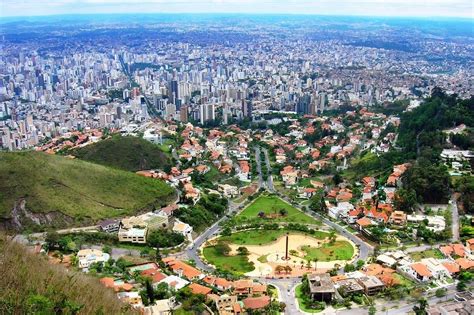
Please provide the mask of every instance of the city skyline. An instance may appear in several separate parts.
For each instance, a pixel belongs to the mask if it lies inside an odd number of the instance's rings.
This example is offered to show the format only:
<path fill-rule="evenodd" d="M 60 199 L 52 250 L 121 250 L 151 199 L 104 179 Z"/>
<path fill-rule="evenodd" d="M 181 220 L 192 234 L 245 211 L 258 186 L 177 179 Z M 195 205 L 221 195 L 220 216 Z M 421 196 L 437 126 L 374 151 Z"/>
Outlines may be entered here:
<path fill-rule="evenodd" d="M 465 18 L 472 19 L 474 10 L 472 2 L 468 0 L 445 0 L 423 1 L 391 0 L 387 1 L 375 0 L 369 0 L 357 1 L 353 0 L 321 1 L 298 0 L 286 1 L 267 0 L 263 1 L 249 0 L 238 1 L 234 0 L 207 0 L 203 1 L 191 0 L 180 0 L 176 1 L 164 0 L 75 0 L 41 1 L 24 0 L 20 1 L 4 0 L 0 7 L 0 18 L 13 17 L 39 16 L 73 14 L 120 14 L 127 13 L 131 14 L 142 13 L 218 13 L 261 14 L 295 14 L 318 15 L 374 16 L 387 17 L 438 17 Z"/>

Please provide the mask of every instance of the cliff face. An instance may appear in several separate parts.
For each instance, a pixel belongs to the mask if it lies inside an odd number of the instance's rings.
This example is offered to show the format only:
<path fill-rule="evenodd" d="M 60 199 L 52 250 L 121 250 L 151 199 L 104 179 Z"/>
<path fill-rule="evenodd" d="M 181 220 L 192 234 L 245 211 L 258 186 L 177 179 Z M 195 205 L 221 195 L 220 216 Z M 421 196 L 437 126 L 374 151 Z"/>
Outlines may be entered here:
<path fill-rule="evenodd" d="M 27 202 L 25 198 L 20 198 L 15 203 L 8 217 L 0 218 L 0 229 L 10 231 L 21 231 L 28 229 L 36 230 L 37 229 L 41 230 L 47 227 L 63 227 L 72 225 L 74 222 L 73 218 L 58 211 L 54 211 L 45 213 L 37 213 L 33 212 L 27 208 Z"/>

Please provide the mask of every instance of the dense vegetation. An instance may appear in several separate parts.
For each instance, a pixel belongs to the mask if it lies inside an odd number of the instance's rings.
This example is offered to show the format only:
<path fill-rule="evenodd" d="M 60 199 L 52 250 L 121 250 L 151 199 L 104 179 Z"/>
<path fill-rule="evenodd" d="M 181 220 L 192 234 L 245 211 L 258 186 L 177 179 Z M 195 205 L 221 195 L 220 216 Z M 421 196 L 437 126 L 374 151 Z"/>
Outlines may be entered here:
<path fill-rule="evenodd" d="M 129 308 L 116 299 L 113 291 L 107 290 L 95 279 L 80 273 L 66 271 L 63 267 L 50 264 L 45 258 L 30 253 L 21 245 L 8 241 L 3 236 L 0 240 L 0 272 L 2 276 L 0 283 L 0 314 L 7 314 L 122 314 L 133 313 Z"/>
<path fill-rule="evenodd" d="M 429 203 L 446 203 L 449 197 L 450 180 L 448 170 L 440 161 L 440 153 L 446 145 L 446 136 L 442 130 L 464 124 L 469 127 L 474 127 L 474 99 L 461 100 L 454 96 L 448 96 L 438 89 L 434 89 L 431 97 L 413 111 L 404 113 L 401 118 L 398 143 L 407 158 L 416 158 L 416 162 L 412 168 L 407 171 L 403 178 L 404 185 L 408 192 L 415 192 L 417 201 Z M 467 190 L 463 195 L 463 200 L 466 200 L 466 194 L 473 194 Z"/>
<path fill-rule="evenodd" d="M 156 145 L 148 141 L 138 137 L 114 135 L 110 138 L 85 147 L 73 150 L 71 153 L 78 158 L 88 161 L 128 171 L 134 171 L 152 169 L 163 169 L 168 170 L 171 164 L 167 155 Z"/>
<path fill-rule="evenodd" d="M 22 200 L 26 201 L 25 211 L 17 209 L 16 214 L 20 216 L 21 226 L 16 223 L 16 228 L 34 227 L 40 224 L 42 229 L 48 226 L 64 227 L 69 224 L 89 224 L 101 219 L 133 214 L 140 210 L 151 209 L 167 204 L 174 195 L 174 190 L 161 181 L 147 178 L 131 173 L 102 166 L 79 160 L 37 152 L 18 152 L 14 153 L 0 153 L 0 216 L 3 224 L 9 226 L 12 222 L 12 209 Z M 37 220 L 35 225 L 33 219 Z"/>
<path fill-rule="evenodd" d="M 175 214 L 178 218 L 184 222 L 189 224 L 193 227 L 194 231 L 199 232 L 203 231 L 206 227 L 210 226 L 216 219 L 224 213 L 227 207 L 228 201 L 226 198 L 222 198 L 216 194 L 201 194 L 201 199 L 196 203 L 198 204 L 190 206 L 186 208 L 181 208 L 176 211 Z"/>
<path fill-rule="evenodd" d="M 177 233 L 168 231 L 163 229 L 155 230 L 148 233 L 147 240 L 147 244 L 152 247 L 163 248 L 176 246 L 180 244 L 184 241 L 184 235 Z"/>
<path fill-rule="evenodd" d="M 412 111 L 404 113 L 401 117 L 401 123 L 399 129 L 399 134 L 398 143 L 409 157 L 422 157 L 436 161 L 438 158 L 446 137 L 442 134 L 442 130 L 454 127 L 463 124 L 469 127 L 474 127 L 474 98 L 466 100 L 461 100 L 455 96 L 449 96 L 445 94 L 439 89 L 435 88 L 432 93 L 432 96 L 421 105 Z"/>

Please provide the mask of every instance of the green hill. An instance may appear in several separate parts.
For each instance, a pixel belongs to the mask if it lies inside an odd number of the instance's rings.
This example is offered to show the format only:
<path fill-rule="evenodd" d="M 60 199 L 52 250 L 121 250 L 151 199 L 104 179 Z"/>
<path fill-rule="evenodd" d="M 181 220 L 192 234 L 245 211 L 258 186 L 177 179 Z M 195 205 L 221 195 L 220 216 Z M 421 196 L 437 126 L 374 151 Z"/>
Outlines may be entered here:
<path fill-rule="evenodd" d="M 96 278 L 78 272 L 68 271 L 62 266 L 49 264 L 45 257 L 28 252 L 23 246 L 7 240 L 4 236 L 0 235 L 0 272 L 2 276 L 0 283 L 0 314 L 137 314 L 129 306 L 122 303 L 117 299 L 112 290 L 105 289 Z"/>
<path fill-rule="evenodd" d="M 113 137 L 82 148 L 76 149 L 71 152 L 74 156 L 80 159 L 128 171 L 136 171 L 148 169 L 166 169 L 170 167 L 170 159 L 158 146 L 148 141 L 138 137 L 114 135 Z"/>
<path fill-rule="evenodd" d="M 46 226 L 62 227 L 73 225 L 87 225 L 102 219 L 133 214 L 141 210 L 150 209 L 154 206 L 162 206 L 174 198 L 174 190 L 162 181 L 146 178 L 132 173 L 103 166 L 79 160 L 37 152 L 16 152 L 14 153 L 0 153 L 0 222 L 3 227 L 20 229 L 31 228 L 37 230 L 40 225 L 42 229 Z"/>

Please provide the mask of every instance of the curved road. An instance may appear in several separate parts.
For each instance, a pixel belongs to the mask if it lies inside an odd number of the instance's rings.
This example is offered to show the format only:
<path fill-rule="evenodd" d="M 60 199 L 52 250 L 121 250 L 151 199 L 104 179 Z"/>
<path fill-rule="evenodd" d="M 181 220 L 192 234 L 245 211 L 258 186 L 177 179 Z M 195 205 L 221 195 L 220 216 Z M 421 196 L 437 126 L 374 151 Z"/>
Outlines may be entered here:
<path fill-rule="evenodd" d="M 192 244 L 184 251 L 187 257 L 195 261 L 196 267 L 208 272 L 213 271 L 213 268 L 203 262 L 196 251 L 210 238 L 218 234 L 220 230 L 220 224 L 228 215 L 237 211 L 241 205 L 231 202 L 230 200 L 228 210 L 224 216 L 222 217 L 208 229 L 196 238 Z M 270 284 L 276 287 L 280 293 L 280 300 L 286 304 L 285 314 L 300 314 L 294 294 L 294 287 L 301 282 L 301 278 L 276 279 L 257 277 L 253 278 L 265 284 Z M 357 259 L 366 260 L 371 252 L 373 251 L 373 247 L 346 230 L 341 226 L 313 212 L 304 212 L 307 214 L 321 221 L 325 224 L 333 228 L 341 234 L 355 243 L 359 249 L 359 255 Z M 287 202 L 289 202 L 285 197 L 279 196 Z M 297 207 L 301 212 L 302 210 L 298 206 Z"/>

